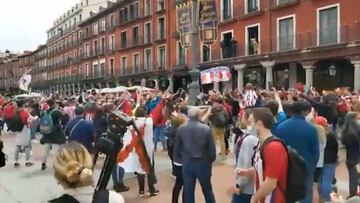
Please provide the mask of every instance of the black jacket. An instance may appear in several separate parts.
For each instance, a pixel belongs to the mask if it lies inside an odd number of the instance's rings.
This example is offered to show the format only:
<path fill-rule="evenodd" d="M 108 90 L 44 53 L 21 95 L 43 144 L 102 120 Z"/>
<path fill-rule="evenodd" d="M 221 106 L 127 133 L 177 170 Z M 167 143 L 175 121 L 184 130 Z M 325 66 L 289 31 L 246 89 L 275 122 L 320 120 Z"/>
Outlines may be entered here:
<path fill-rule="evenodd" d="M 338 159 L 338 142 L 334 134 L 333 133 L 329 133 L 327 136 L 327 140 L 324 155 L 324 164 L 333 164 L 337 163 Z"/>

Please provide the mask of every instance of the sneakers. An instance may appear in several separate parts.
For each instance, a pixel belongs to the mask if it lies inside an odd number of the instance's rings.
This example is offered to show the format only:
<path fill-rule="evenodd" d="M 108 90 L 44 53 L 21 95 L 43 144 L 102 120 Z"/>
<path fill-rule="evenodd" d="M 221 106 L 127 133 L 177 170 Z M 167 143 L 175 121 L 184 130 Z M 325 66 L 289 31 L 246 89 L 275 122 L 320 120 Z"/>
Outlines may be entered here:
<path fill-rule="evenodd" d="M 16 168 L 20 167 L 20 164 L 18 163 L 14 163 L 14 167 Z"/>
<path fill-rule="evenodd" d="M 130 188 L 124 185 L 116 185 L 116 187 L 115 185 L 113 189 L 117 192 L 119 193 L 120 192 L 125 192 L 130 190 Z"/>
<path fill-rule="evenodd" d="M 35 164 L 31 162 L 27 162 L 25 165 L 26 167 L 30 167 L 34 165 Z"/>
<path fill-rule="evenodd" d="M 159 190 L 154 189 L 156 190 L 152 191 L 150 191 L 149 194 L 150 197 L 157 196 L 159 194 Z"/>
<path fill-rule="evenodd" d="M 145 193 L 142 189 L 140 192 L 139 190 L 139 197 L 143 198 L 144 196 L 145 198 Z"/>
<path fill-rule="evenodd" d="M 43 171 L 47 168 L 45 163 L 42 163 L 41 168 L 42 172 Z"/>

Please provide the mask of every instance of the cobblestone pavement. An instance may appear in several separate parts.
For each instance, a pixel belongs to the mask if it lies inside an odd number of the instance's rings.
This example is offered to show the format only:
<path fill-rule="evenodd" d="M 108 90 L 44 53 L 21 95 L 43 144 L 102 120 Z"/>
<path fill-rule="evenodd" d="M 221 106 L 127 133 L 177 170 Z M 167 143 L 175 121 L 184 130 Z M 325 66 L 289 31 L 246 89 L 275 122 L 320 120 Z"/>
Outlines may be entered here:
<path fill-rule="evenodd" d="M 53 176 L 52 161 L 53 154 L 56 152 L 56 148 L 52 150 L 52 155 L 48 162 L 49 168 L 45 171 L 40 171 L 42 147 L 37 141 L 33 142 L 32 159 L 35 165 L 28 168 L 24 167 L 24 156 L 20 156 L 20 163 L 23 165 L 19 168 L 13 168 L 13 160 L 15 147 L 12 135 L 2 135 L 0 139 L 4 141 L 5 147 L 4 151 L 8 156 L 7 166 L 0 169 L 0 203 L 36 203 L 45 202 L 62 194 L 63 189 L 57 183 Z M 174 179 L 170 177 L 170 162 L 165 152 L 156 152 L 156 169 L 159 182 L 156 187 L 160 190 L 159 196 L 150 198 L 139 198 L 137 192 L 138 192 L 137 179 L 130 175 L 126 175 L 126 185 L 130 186 L 131 190 L 121 194 L 125 197 L 126 203 L 166 203 L 171 202 L 172 187 L 174 183 Z M 223 162 L 217 161 L 214 165 L 212 182 L 215 195 L 217 202 L 222 203 L 228 203 L 232 200 L 226 193 L 226 189 L 234 183 L 233 166 L 233 158 L 229 157 L 227 161 Z M 338 187 L 340 192 L 346 197 L 348 181 L 347 172 L 344 164 L 340 164 L 337 169 Z M 196 186 L 196 202 L 205 202 L 199 185 Z M 96 166 L 95 177 L 97 177 L 101 169 L 101 162 Z M 343 162 L 344 153 L 342 152 L 340 161 Z M 112 184 L 110 180 L 110 185 Z"/>

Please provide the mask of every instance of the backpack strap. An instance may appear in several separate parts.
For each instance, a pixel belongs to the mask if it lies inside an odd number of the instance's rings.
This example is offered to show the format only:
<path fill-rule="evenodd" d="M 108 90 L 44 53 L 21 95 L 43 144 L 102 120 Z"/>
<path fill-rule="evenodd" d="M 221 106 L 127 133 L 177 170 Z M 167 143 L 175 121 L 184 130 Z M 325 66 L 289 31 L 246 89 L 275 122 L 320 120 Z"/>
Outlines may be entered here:
<path fill-rule="evenodd" d="M 70 138 L 73 132 L 76 128 L 84 119 L 80 119 L 72 128 L 69 134 L 69 136 Z"/>
<path fill-rule="evenodd" d="M 263 152 L 266 145 L 274 141 L 276 141 L 280 143 L 281 143 L 285 150 L 288 155 L 288 169 L 289 167 L 289 156 L 288 149 L 286 143 L 282 140 L 274 136 L 272 136 L 270 137 L 265 140 L 264 141 L 260 147 L 260 156 L 263 161 L 264 159 L 263 158 Z M 282 193 L 283 193 L 285 200 L 286 198 L 286 189 L 281 188 L 281 187 L 278 183 L 277 185 Z M 263 170 L 265 170 L 265 168 L 264 161 L 263 162 Z M 285 170 L 288 171 L 288 170 L 289 169 Z"/>

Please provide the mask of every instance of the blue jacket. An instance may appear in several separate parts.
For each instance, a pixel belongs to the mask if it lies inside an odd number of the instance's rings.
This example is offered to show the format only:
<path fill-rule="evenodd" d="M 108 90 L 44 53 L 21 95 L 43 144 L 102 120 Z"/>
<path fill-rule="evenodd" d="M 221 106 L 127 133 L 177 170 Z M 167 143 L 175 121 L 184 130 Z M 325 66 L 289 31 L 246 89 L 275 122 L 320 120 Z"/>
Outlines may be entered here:
<path fill-rule="evenodd" d="M 309 172 L 311 175 L 314 171 L 319 158 L 319 141 L 316 129 L 315 127 L 305 121 L 305 117 L 298 115 L 296 115 L 291 118 L 285 121 L 279 125 L 276 131 L 276 136 L 283 140 L 285 143 L 297 151 L 305 160 Z"/>

